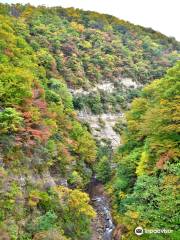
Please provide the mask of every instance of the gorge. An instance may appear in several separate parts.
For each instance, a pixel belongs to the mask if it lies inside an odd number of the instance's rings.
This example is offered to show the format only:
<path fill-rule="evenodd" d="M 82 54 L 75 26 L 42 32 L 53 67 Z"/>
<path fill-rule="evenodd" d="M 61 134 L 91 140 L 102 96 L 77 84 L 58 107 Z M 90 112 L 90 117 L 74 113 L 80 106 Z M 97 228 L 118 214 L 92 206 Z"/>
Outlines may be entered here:
<path fill-rule="evenodd" d="M 165 237 L 169 240 L 179 240 L 178 222 L 179 216 L 178 210 L 179 140 L 179 82 L 180 74 L 179 57 L 180 45 L 177 41 L 151 29 L 132 24 L 109 15 L 69 8 L 22 5 L 18 4 L 0 4 L 0 236 L 1 240 L 101 240 L 139 239 L 133 232 L 138 225 L 148 229 L 168 228 L 174 231 Z M 153 240 L 163 240 L 165 235 L 142 235 L 140 239 Z"/>

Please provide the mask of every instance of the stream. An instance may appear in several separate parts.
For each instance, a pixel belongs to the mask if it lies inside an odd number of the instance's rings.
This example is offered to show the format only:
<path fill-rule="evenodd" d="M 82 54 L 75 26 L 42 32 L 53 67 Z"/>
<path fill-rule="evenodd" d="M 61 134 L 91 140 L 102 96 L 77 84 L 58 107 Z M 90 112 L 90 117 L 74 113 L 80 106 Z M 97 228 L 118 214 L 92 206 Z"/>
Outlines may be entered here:
<path fill-rule="evenodd" d="M 97 214 L 96 218 L 93 220 L 91 225 L 92 229 L 92 236 L 91 240 L 112 240 L 112 235 L 114 227 L 115 227 L 112 220 L 109 204 L 108 199 L 104 191 L 104 187 L 102 183 L 97 180 L 95 176 L 92 179 L 90 185 L 89 183 L 88 191 L 91 199 L 91 203 Z"/>

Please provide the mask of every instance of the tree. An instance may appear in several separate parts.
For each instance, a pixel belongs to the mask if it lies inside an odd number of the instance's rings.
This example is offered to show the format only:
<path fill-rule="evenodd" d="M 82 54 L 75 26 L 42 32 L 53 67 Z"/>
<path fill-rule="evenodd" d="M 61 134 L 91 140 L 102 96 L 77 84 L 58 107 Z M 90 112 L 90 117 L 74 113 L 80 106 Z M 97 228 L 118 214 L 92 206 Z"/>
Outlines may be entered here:
<path fill-rule="evenodd" d="M 114 203 L 119 214 L 123 214 L 121 219 L 129 228 L 130 232 L 125 236 L 129 239 L 133 239 L 133 228 L 140 226 L 148 229 L 155 228 L 165 228 L 175 231 L 168 235 L 168 239 L 173 240 L 178 238 L 178 206 L 177 208 L 179 191 L 177 181 L 179 180 L 178 161 L 179 156 L 178 145 L 179 140 L 177 134 L 179 130 L 178 121 L 180 120 L 177 101 L 179 98 L 179 91 L 180 63 L 177 63 L 176 66 L 169 70 L 164 78 L 155 81 L 148 85 L 142 90 L 141 97 L 134 100 L 131 109 L 127 114 L 127 127 L 124 131 L 124 144 L 117 153 L 115 159 L 119 164 L 114 181 L 114 192 L 115 196 Z M 164 238 L 159 234 L 153 235 L 153 239 L 159 240 Z M 151 235 L 147 235 L 144 239 L 151 239 Z"/>
<path fill-rule="evenodd" d="M 23 121 L 23 119 L 20 113 L 15 110 L 16 109 L 10 108 L 6 108 L 0 112 L 0 131 L 1 133 L 14 132 L 18 131 L 22 125 Z"/>
<path fill-rule="evenodd" d="M 108 182 L 110 180 L 111 176 L 111 167 L 110 160 L 105 156 L 103 156 L 99 161 L 97 164 L 96 169 L 97 178 L 104 183 Z"/>

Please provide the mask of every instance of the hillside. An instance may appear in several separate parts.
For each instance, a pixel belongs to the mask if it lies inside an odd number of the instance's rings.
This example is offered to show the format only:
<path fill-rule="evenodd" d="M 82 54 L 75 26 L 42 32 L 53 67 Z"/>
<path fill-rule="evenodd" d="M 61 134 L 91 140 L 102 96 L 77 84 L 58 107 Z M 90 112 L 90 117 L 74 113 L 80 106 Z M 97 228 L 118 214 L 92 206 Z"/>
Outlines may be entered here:
<path fill-rule="evenodd" d="M 110 190 L 113 201 L 115 217 L 120 224 L 124 223 L 129 230 L 126 234 L 127 239 L 138 239 L 132 233 L 137 226 L 141 226 L 145 229 L 163 229 L 170 230 L 172 234 L 155 234 L 143 235 L 141 239 L 150 239 L 159 240 L 163 239 L 174 240 L 179 239 L 179 211 L 178 207 L 179 197 L 179 160 L 180 156 L 179 147 L 179 134 L 180 128 L 179 124 L 180 116 L 179 102 L 180 90 L 180 61 L 175 67 L 171 68 L 163 78 L 155 81 L 143 89 L 141 96 L 133 101 L 131 109 L 127 114 L 127 126 L 124 130 L 123 137 L 123 146 L 118 149 L 116 154 L 114 160 L 118 165 L 115 176 L 110 184 Z"/>
<path fill-rule="evenodd" d="M 112 16 L 72 9 L 36 7 L 28 5 L 10 5 L 0 4 L 0 177 L 0 234 L 6 240 L 38 240 L 42 239 L 63 240 L 91 240 L 91 220 L 96 214 L 89 202 L 89 196 L 85 191 L 94 171 L 96 171 L 98 178 L 105 183 L 111 178 L 112 149 L 120 144 L 120 133 L 126 126 L 125 120 L 119 120 L 130 107 L 131 100 L 141 95 L 141 88 L 153 80 L 162 77 L 168 68 L 173 66 L 177 62 L 180 45 L 175 39 L 167 37 L 150 29 L 146 29 L 118 19 Z M 135 132 L 131 139 L 126 141 L 137 141 Z M 112 191 L 115 195 L 119 194 L 116 189 Z M 162 84 L 162 91 L 168 86 Z M 117 175 L 112 181 L 117 182 Z M 113 196 L 113 204 L 117 204 Z M 168 88 L 173 83 L 169 82 Z M 144 139 L 144 135 L 140 136 Z"/>

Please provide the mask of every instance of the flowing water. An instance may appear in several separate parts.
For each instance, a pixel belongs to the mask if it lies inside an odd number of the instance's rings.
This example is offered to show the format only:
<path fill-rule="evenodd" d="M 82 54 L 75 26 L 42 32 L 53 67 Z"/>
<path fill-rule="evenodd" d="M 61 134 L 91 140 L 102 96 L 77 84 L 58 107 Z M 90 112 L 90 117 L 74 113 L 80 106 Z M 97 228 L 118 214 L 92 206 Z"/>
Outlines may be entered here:
<path fill-rule="evenodd" d="M 91 203 L 95 210 L 97 214 L 97 216 L 92 223 L 92 229 L 93 233 L 92 238 L 91 240 L 112 240 L 112 235 L 114 227 L 114 226 L 111 215 L 108 199 L 106 195 L 105 194 L 103 184 L 98 181 L 95 176 L 92 179 L 88 189 L 91 200 Z"/>

